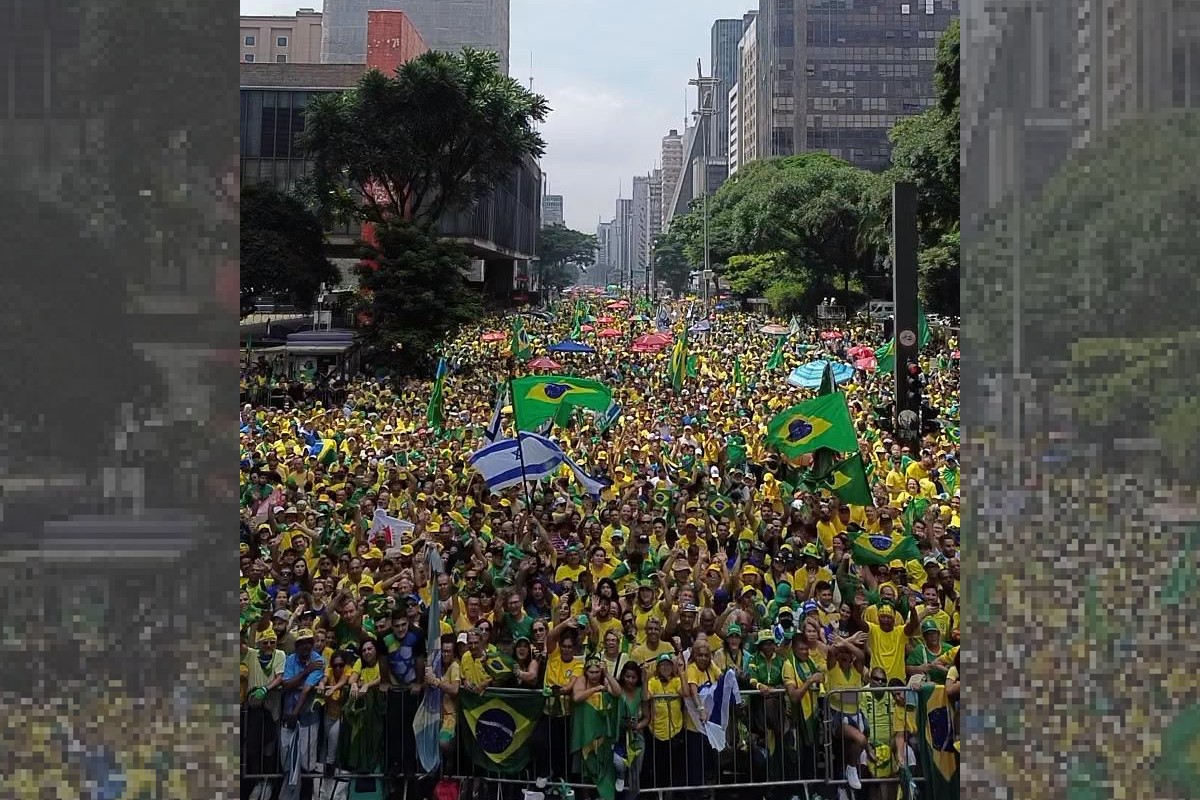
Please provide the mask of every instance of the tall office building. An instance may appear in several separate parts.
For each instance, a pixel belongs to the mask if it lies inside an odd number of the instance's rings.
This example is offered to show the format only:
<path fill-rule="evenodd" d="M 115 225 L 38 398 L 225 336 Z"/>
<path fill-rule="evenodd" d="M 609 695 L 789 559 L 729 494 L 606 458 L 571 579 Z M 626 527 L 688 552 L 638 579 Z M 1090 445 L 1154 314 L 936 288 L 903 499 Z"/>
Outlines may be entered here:
<path fill-rule="evenodd" d="M 756 39 L 763 88 L 758 100 L 761 126 L 758 138 L 761 157 L 791 154 L 808 151 L 825 151 L 865 168 L 884 169 L 890 162 L 889 130 L 899 119 L 922 112 L 934 103 L 933 73 L 938 39 L 958 12 L 958 0 L 915 0 L 882 4 L 873 7 L 826 3 L 822 0 L 760 0 Z"/>
<path fill-rule="evenodd" d="M 499 55 L 501 70 L 507 74 L 509 68 L 510 0 L 324 0 L 322 59 L 322 63 L 365 63 L 367 50 L 367 10 L 401 10 L 410 18 L 431 50 L 457 51 L 465 47 L 494 51 Z"/>
<path fill-rule="evenodd" d="M 675 196 L 677 186 L 683 171 L 684 151 L 684 135 L 680 134 L 677 129 L 671 129 L 668 135 L 662 138 L 661 161 L 663 193 L 662 222 L 662 228 L 665 230 L 674 212 L 674 208 L 670 200 Z"/>
<path fill-rule="evenodd" d="M 650 262 L 652 264 L 653 242 L 662 232 L 663 180 L 662 169 L 656 168 L 649 175 L 649 220 Z"/>
<path fill-rule="evenodd" d="M 717 19 L 711 29 L 710 75 L 718 81 L 715 87 L 715 104 L 717 112 L 711 119 L 713 127 L 710 156 L 723 156 L 727 155 L 729 122 L 729 114 L 726 99 L 733 85 L 737 82 L 738 64 L 738 45 L 745 27 L 744 19 Z"/>
<path fill-rule="evenodd" d="M 322 14 L 311 8 L 300 8 L 294 16 L 241 16 L 240 21 L 240 59 L 241 63 L 292 63 L 305 64 L 320 63 L 322 40 Z"/>
<path fill-rule="evenodd" d="M 610 276 L 610 282 L 616 283 L 626 286 L 630 286 L 630 280 L 632 263 L 634 228 L 632 199 L 620 198 L 616 200 L 612 234 L 613 238 L 612 246 L 614 270 Z"/>
<path fill-rule="evenodd" d="M 760 107 L 759 101 L 763 94 L 760 78 L 757 39 L 758 21 L 756 13 L 749 20 L 739 44 L 739 63 L 737 93 L 739 130 L 737 138 L 738 150 L 736 161 L 739 168 L 759 158 Z"/>
<path fill-rule="evenodd" d="M 564 204 L 562 195 L 552 194 L 544 194 L 541 199 L 541 223 L 543 227 L 551 225 L 564 225 Z"/>
<path fill-rule="evenodd" d="M 599 222 L 596 230 L 597 244 L 594 269 L 589 272 L 589 276 L 591 285 L 604 286 L 611 282 L 610 277 L 613 273 L 613 233 L 614 221 Z"/>
<path fill-rule="evenodd" d="M 633 228 L 631 243 L 631 272 L 632 284 L 635 289 L 644 288 L 649 264 L 652 240 L 650 223 L 651 201 L 650 176 L 634 176 L 631 197 Z"/>

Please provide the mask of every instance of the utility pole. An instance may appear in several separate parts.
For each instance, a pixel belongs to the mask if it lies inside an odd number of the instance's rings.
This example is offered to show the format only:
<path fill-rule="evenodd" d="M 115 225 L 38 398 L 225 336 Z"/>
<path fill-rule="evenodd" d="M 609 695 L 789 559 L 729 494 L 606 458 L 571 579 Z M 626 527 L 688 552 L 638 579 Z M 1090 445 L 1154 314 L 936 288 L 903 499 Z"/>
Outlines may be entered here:
<path fill-rule="evenodd" d="M 892 192 L 893 206 L 893 222 L 892 245 L 894 309 L 894 352 L 895 432 L 916 454 L 920 440 L 920 421 L 921 399 L 914 376 L 910 374 L 909 365 L 917 363 L 919 347 L 918 336 L 917 283 L 917 198 L 915 185 L 911 183 L 894 183 Z"/>
<path fill-rule="evenodd" d="M 698 108 L 693 114 L 699 127 L 697 135 L 703 136 L 702 151 L 701 189 L 702 194 L 703 244 L 704 261 L 701 274 L 702 280 L 704 309 L 707 315 L 709 303 L 709 281 L 711 270 L 709 243 L 708 178 L 711 119 L 717 112 L 715 105 L 715 90 L 720 82 L 713 77 L 704 77 L 700 59 L 697 59 L 697 78 L 688 81 L 689 85 L 697 86 L 698 96 Z"/>

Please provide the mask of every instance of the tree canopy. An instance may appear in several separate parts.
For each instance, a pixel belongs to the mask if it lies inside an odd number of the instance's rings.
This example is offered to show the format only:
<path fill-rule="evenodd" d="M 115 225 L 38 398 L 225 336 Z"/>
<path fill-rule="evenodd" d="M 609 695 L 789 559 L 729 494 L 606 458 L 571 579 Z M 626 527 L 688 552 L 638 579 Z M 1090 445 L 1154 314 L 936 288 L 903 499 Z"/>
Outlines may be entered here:
<path fill-rule="evenodd" d="M 461 53 L 430 51 L 399 66 L 392 77 L 372 69 L 361 78 L 356 88 L 345 93 L 317 95 L 308 107 L 302 145 L 315 164 L 307 189 L 323 213 L 336 218 L 351 217 L 381 222 L 389 218 L 408 218 L 420 223 L 436 223 L 446 212 L 467 207 L 509 175 L 525 158 L 542 156 L 546 144 L 533 123 L 544 121 L 550 109 L 544 97 L 532 93 L 499 70 L 497 54 L 465 48 Z"/>
<path fill-rule="evenodd" d="M 324 233 L 318 220 L 298 199 L 265 185 L 247 187 L 242 190 L 240 208 L 240 288 L 243 299 L 265 295 L 289 298 L 299 309 L 310 309 L 322 282 L 332 286 L 339 278 L 336 268 L 324 255 Z"/>
<path fill-rule="evenodd" d="M 656 279 L 663 282 L 673 293 L 680 294 L 685 290 L 688 284 L 691 267 L 683 249 L 683 245 L 679 238 L 668 233 L 657 236 L 653 245 L 653 271 Z"/>
<path fill-rule="evenodd" d="M 596 236 L 571 229 L 561 224 L 545 225 L 539 232 L 537 248 L 539 260 L 537 267 L 541 286 L 559 289 L 574 284 L 580 273 L 594 264 L 598 244 Z"/>

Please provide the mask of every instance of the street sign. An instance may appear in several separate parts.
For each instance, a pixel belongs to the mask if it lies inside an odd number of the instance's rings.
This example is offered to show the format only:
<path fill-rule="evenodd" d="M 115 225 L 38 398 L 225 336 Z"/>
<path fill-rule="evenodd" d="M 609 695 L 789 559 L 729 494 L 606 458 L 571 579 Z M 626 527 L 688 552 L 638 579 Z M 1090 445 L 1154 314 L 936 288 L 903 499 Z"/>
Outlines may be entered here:
<path fill-rule="evenodd" d="M 911 330 L 902 330 L 898 337 L 901 344 L 907 347 L 910 347 L 916 344 L 917 338 L 915 333 Z"/>

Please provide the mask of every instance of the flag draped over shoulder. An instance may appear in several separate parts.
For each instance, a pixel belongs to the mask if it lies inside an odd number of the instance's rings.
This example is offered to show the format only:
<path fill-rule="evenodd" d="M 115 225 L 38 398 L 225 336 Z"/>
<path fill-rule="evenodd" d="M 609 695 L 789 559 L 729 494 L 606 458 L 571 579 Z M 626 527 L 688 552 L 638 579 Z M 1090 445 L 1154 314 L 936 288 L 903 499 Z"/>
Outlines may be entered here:
<path fill-rule="evenodd" d="M 855 451 L 858 447 L 857 437 L 849 412 L 845 397 L 841 392 L 833 392 L 796 405 L 778 415 L 769 423 L 766 442 L 789 459 L 824 448 L 839 452 Z"/>
<path fill-rule="evenodd" d="M 436 429 L 440 430 L 444 423 L 444 393 L 445 377 L 448 371 L 447 365 L 444 358 L 440 358 L 435 374 L 435 380 L 427 408 L 426 418 L 429 424 Z"/>
<path fill-rule="evenodd" d="M 920 690 L 918 700 L 917 727 L 921 746 L 917 748 L 922 762 L 922 771 L 926 778 L 926 787 L 922 794 L 934 800 L 956 800 L 959 796 L 959 755 L 956 748 L 953 715 L 944 686 L 926 683 Z"/>
<path fill-rule="evenodd" d="M 873 499 L 861 454 L 856 454 L 836 464 L 819 484 L 829 489 L 846 504 L 865 506 L 872 505 Z"/>
<path fill-rule="evenodd" d="M 899 534 L 888 535 L 880 533 L 871 534 L 861 531 L 846 531 L 851 545 L 851 551 L 854 562 L 861 565 L 884 565 L 895 559 L 906 561 L 920 559 L 920 553 L 915 540 L 910 536 Z"/>
<path fill-rule="evenodd" d="M 733 715 L 733 706 L 741 703 L 736 673 L 731 669 L 727 669 L 716 682 L 699 688 L 699 699 L 707 713 L 707 720 L 701 724 L 697 712 L 691 703 L 685 703 L 687 711 L 696 727 L 704 732 L 709 744 L 714 750 L 721 751 L 725 749 Z"/>
<path fill-rule="evenodd" d="M 555 417 L 563 405 L 584 407 L 597 412 L 606 413 L 613 401 L 611 389 L 599 381 L 564 375 L 528 376 L 512 380 L 511 397 L 513 414 L 517 429 L 523 431 L 532 431 L 547 420 Z"/>
<path fill-rule="evenodd" d="M 519 773 L 528 765 L 532 748 L 527 745 L 546 700 L 539 694 L 476 694 L 464 689 L 458 694 L 463 723 L 462 727 L 467 751 L 472 753 L 475 764 L 491 772 L 509 775 Z"/>
<path fill-rule="evenodd" d="M 572 715 L 571 752 L 579 754 L 584 781 L 595 784 L 598 795 L 605 800 L 615 800 L 615 767 L 613 753 L 613 745 L 617 730 L 618 705 L 609 695 L 598 695 L 604 698 L 604 709 L 600 710 L 588 702 L 575 704 Z"/>
<path fill-rule="evenodd" d="M 426 686 L 422 702 L 413 720 L 413 728 L 418 756 L 423 769 L 427 772 L 434 772 L 439 768 L 441 761 L 439 742 L 442 718 L 442 690 L 432 686 Z M 426 627 L 426 648 L 429 655 L 429 664 L 436 676 L 443 677 L 444 673 L 440 645 L 440 599 L 437 591 L 433 591 L 427 612 Z M 439 551 L 434 547 L 426 548 L 426 560 L 428 571 L 436 587 L 437 576 L 445 570 Z"/>

